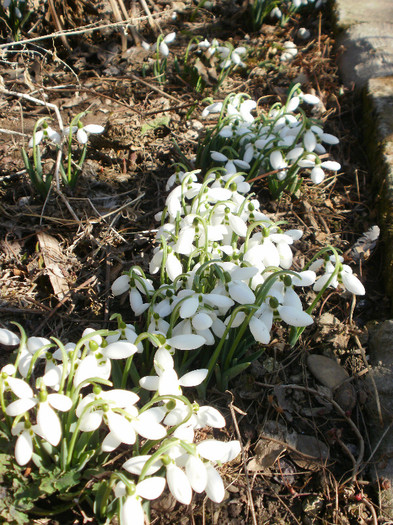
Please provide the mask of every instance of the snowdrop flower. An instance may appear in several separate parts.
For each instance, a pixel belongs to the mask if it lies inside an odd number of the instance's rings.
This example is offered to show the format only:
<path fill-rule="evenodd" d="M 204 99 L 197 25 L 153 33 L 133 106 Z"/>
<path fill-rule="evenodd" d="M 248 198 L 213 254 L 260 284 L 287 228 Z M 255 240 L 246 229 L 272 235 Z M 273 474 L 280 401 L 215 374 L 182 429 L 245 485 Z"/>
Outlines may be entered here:
<path fill-rule="evenodd" d="M 205 118 L 209 115 L 212 114 L 216 113 L 220 113 L 222 109 L 223 105 L 221 102 L 216 102 L 205 107 L 202 112 L 201 116 Z"/>
<path fill-rule="evenodd" d="M 36 396 L 27 384 L 22 388 L 20 383 L 16 383 L 14 377 L 7 380 L 13 379 L 9 385 L 11 389 L 19 399 L 9 404 L 6 408 L 6 415 L 13 417 L 25 415 L 25 422 L 20 422 L 15 425 L 12 430 L 13 435 L 19 436 L 15 446 L 15 454 L 18 464 L 23 465 L 30 461 L 33 449 L 32 438 L 33 433 L 34 433 L 46 440 L 53 446 L 57 446 L 60 441 L 62 433 L 61 423 L 54 409 L 64 412 L 69 411 L 72 405 L 72 400 L 67 396 L 60 394 L 49 394 L 45 391 L 42 391 Z M 28 419 L 28 413 L 34 406 L 38 407 L 36 413 L 37 424 L 32 426 Z"/>
<path fill-rule="evenodd" d="M 153 500 L 159 497 L 163 492 L 166 483 L 164 478 L 160 477 L 150 477 L 136 484 L 132 484 L 131 487 L 127 487 L 122 481 L 118 482 L 114 490 L 115 496 L 122 499 L 120 515 L 120 521 L 121 525 L 144 525 L 145 521 L 145 516 L 142 504 L 142 499 Z"/>
<path fill-rule="evenodd" d="M 45 346 L 49 347 L 52 345 L 51 341 L 45 338 L 41 337 L 29 337 L 26 342 L 26 343 L 20 351 L 20 357 L 18 365 L 18 370 L 22 377 L 27 377 L 34 355 L 38 352 Z M 38 358 L 42 360 L 45 356 L 42 352 Z"/>
<path fill-rule="evenodd" d="M 365 295 L 365 288 L 358 278 L 353 273 L 351 267 L 343 263 L 343 259 L 340 255 L 338 264 L 340 265 L 338 273 L 332 280 L 329 285 L 330 286 L 336 288 L 340 285 L 345 289 L 356 295 Z M 315 261 L 310 267 L 310 269 L 315 270 L 324 266 L 325 274 L 318 278 L 313 288 L 316 291 L 320 291 L 327 283 L 332 276 L 335 269 L 334 263 L 336 258 L 332 255 L 328 261 L 321 259 Z"/>
<path fill-rule="evenodd" d="M 48 139 L 56 144 L 60 144 L 62 140 L 61 135 L 55 130 L 44 122 L 42 128 L 34 133 L 33 137 L 29 140 L 28 146 L 31 147 L 39 145 L 43 139 Z"/>
<path fill-rule="evenodd" d="M 176 34 L 177 33 L 173 32 L 164 37 L 161 41 L 159 45 L 159 51 L 161 55 L 165 58 L 169 55 L 169 49 L 168 44 L 172 43 L 175 39 L 176 38 Z"/>
<path fill-rule="evenodd" d="M 100 125 L 94 124 L 89 124 L 84 126 L 78 127 L 76 134 L 77 139 L 80 144 L 84 145 L 88 142 L 88 138 L 90 134 L 100 134 L 104 132 L 104 127 Z"/>
<path fill-rule="evenodd" d="M 296 44 L 290 41 L 285 41 L 287 42 L 284 42 L 283 46 L 285 50 L 281 56 L 280 59 L 281 61 L 286 62 L 291 61 L 297 54 L 298 53 Z"/>

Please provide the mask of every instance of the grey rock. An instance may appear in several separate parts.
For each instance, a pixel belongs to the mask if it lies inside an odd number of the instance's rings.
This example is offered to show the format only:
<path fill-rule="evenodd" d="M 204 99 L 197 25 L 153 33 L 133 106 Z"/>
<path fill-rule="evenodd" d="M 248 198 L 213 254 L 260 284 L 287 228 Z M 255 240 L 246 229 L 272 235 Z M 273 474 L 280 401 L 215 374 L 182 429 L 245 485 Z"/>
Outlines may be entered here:
<path fill-rule="evenodd" d="M 349 376 L 347 372 L 334 360 L 322 355 L 310 354 L 307 359 L 307 365 L 310 371 L 319 382 L 325 386 L 333 390 L 340 386 Z"/>

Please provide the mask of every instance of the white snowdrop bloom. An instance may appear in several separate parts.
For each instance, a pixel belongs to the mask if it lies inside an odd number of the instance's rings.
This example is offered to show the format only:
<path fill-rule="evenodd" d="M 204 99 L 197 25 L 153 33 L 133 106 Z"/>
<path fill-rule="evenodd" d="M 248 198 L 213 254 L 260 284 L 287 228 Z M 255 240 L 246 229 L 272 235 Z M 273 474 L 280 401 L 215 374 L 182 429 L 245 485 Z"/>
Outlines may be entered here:
<path fill-rule="evenodd" d="M 294 112 L 298 107 L 300 103 L 300 98 L 297 96 L 294 97 L 293 96 L 289 102 L 288 102 L 286 106 L 286 110 L 289 112 Z"/>
<path fill-rule="evenodd" d="M 146 376 L 140 379 L 139 383 L 142 388 L 152 391 L 157 391 L 161 395 L 181 395 L 182 391 L 181 386 L 189 387 L 201 384 L 207 376 L 208 370 L 206 369 L 201 369 L 190 372 L 179 378 L 175 370 L 168 368 L 160 370 L 156 367 L 157 376 Z"/>
<path fill-rule="evenodd" d="M 0 328 L 0 344 L 1 344 L 5 346 L 16 346 L 20 344 L 20 339 L 18 335 L 7 329 Z"/>
<path fill-rule="evenodd" d="M 56 144 L 60 144 L 62 140 L 61 136 L 59 133 L 49 126 L 46 126 L 34 133 L 28 144 L 29 147 L 33 147 L 35 145 L 39 145 L 43 139 L 48 139 Z"/>
<path fill-rule="evenodd" d="M 309 38 L 310 38 L 311 34 L 309 30 L 303 27 L 302 27 L 298 30 L 297 34 L 301 39 L 306 40 Z"/>
<path fill-rule="evenodd" d="M 210 114 L 215 113 L 220 113 L 222 109 L 223 105 L 223 103 L 221 102 L 216 102 L 204 108 L 201 115 L 202 117 L 206 117 Z"/>
<path fill-rule="evenodd" d="M 287 167 L 287 163 L 284 159 L 282 154 L 280 150 L 275 150 L 270 154 L 269 158 L 271 166 L 273 170 L 280 170 Z"/>
<path fill-rule="evenodd" d="M 270 16 L 273 18 L 281 19 L 282 15 L 282 14 L 281 10 L 277 7 L 274 7 L 270 13 Z"/>
<path fill-rule="evenodd" d="M 79 127 L 78 128 L 76 135 L 78 142 L 83 145 L 87 143 L 90 134 L 100 134 L 104 132 L 104 127 L 100 125 L 94 124 L 89 124 L 85 126 Z"/>
<path fill-rule="evenodd" d="M 26 344 L 20 351 L 20 357 L 18 365 L 18 370 L 22 377 L 26 377 L 28 373 L 35 353 L 41 350 L 44 346 L 48 346 L 52 344 L 50 340 L 42 337 L 28 337 Z M 44 352 L 40 354 L 39 359 L 45 358 Z"/>
<path fill-rule="evenodd" d="M 352 293 L 356 295 L 365 295 L 365 289 L 363 285 L 357 277 L 352 273 L 352 269 L 347 265 L 344 264 L 342 270 L 339 274 L 342 283 L 347 290 Z"/>
<path fill-rule="evenodd" d="M 109 379 L 111 372 L 111 363 L 110 359 L 106 358 L 98 352 L 92 352 L 82 359 L 78 364 L 73 380 L 74 386 L 78 386 L 84 381 L 91 378 L 98 377 L 106 380 Z"/>
<path fill-rule="evenodd" d="M 45 394 L 41 393 L 39 396 L 31 395 L 26 395 L 11 403 L 6 408 L 6 414 L 13 417 L 22 415 L 35 406 L 38 406 L 37 411 L 37 424 L 34 428 L 35 433 L 42 437 L 52 445 L 57 446 L 60 440 L 62 434 L 61 423 L 54 409 L 66 412 L 72 407 L 72 400 L 67 396 L 60 394 Z M 27 436 L 22 432 L 24 435 L 22 439 L 27 447 Z M 41 396 L 47 397 L 42 401 Z M 25 394 L 29 394 L 27 388 Z"/>
<path fill-rule="evenodd" d="M 319 104 L 321 102 L 319 98 L 314 95 L 310 94 L 306 94 L 302 93 L 303 94 L 299 95 L 301 97 L 302 101 L 308 104 L 313 105 Z"/>
<path fill-rule="evenodd" d="M 162 493 L 165 487 L 166 482 L 164 478 L 160 477 L 150 477 L 136 484 L 134 494 L 128 494 L 125 484 L 121 481 L 116 484 L 114 491 L 116 498 L 126 497 L 125 498 L 121 505 L 120 516 L 120 521 L 121 525 L 144 525 L 145 521 L 145 514 L 142 506 L 143 500 L 141 499 L 153 500 L 159 497 Z"/>

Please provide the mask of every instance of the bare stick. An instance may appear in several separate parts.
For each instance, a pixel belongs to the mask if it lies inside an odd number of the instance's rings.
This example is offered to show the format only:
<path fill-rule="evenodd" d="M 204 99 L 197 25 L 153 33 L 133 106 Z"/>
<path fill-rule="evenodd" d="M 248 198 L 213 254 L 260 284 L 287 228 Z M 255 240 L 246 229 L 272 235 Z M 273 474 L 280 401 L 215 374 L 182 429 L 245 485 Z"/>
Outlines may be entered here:
<path fill-rule="evenodd" d="M 26 100 L 33 102 L 37 104 L 45 106 L 49 109 L 52 109 L 55 113 L 59 126 L 60 134 L 63 135 L 64 126 L 62 118 L 59 109 L 56 105 L 31 96 L 27 94 L 17 92 L 6 89 L 3 85 L 0 84 L 0 92 Z M 59 193 L 60 191 L 59 173 L 62 156 L 62 151 L 60 147 L 58 150 L 56 162 L 54 175 L 56 184 L 56 188 Z"/>
<path fill-rule="evenodd" d="M 247 467 L 246 457 L 241 437 L 241 435 L 236 418 L 234 404 L 233 406 L 234 397 L 232 393 L 228 391 L 232 398 L 232 399 L 229 405 L 230 410 L 232 419 L 235 427 L 236 432 L 241 448 L 242 459 L 243 463 L 243 467 L 246 479 L 247 489 L 247 493 L 249 501 L 249 505 L 251 510 L 253 525 L 258 525 L 256 517 L 254 504 L 249 479 Z"/>
<path fill-rule="evenodd" d="M 154 20 L 151 12 L 145 0 L 140 0 L 140 3 L 146 14 L 149 22 L 149 24 L 154 32 L 157 33 L 157 26 L 155 20 Z"/>

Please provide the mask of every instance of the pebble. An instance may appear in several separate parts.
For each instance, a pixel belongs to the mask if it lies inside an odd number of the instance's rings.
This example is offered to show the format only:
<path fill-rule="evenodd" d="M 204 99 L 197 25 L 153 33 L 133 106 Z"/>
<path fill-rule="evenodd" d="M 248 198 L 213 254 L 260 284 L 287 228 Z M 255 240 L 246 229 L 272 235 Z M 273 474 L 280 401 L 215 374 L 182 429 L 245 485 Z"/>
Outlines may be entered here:
<path fill-rule="evenodd" d="M 308 356 L 307 361 L 307 366 L 314 377 L 323 385 L 334 390 L 344 382 L 349 376 L 345 369 L 340 366 L 336 361 L 322 355 L 313 354 Z"/>

